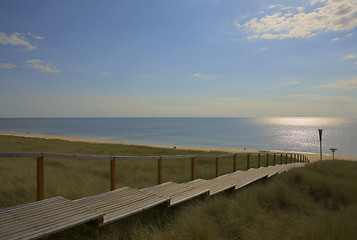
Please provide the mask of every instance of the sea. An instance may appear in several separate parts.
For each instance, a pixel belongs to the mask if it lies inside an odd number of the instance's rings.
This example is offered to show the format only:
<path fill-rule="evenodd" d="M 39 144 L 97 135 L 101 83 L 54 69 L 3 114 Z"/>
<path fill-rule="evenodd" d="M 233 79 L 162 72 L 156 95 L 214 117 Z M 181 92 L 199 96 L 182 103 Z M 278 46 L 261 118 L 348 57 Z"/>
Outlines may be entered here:
<path fill-rule="evenodd" d="M 357 156 L 357 119 L 351 118 L 289 118 L 285 117 L 271 118 L 154 118 L 142 117 L 130 118 L 0 118 L 0 131 L 23 133 L 64 136 L 86 138 L 152 145 L 181 146 L 249 149 L 320 153 L 319 129 L 323 129 L 321 142 L 324 154 L 331 154 L 331 148 L 336 148 L 336 155 L 349 156 Z"/>

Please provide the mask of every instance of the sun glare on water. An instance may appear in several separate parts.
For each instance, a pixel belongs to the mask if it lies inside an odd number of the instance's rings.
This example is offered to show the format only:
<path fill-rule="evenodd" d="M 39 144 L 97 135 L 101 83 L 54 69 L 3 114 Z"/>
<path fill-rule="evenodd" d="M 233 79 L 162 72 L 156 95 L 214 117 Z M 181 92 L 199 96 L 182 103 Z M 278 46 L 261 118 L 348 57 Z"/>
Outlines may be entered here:
<path fill-rule="evenodd" d="M 335 125 L 342 124 L 346 122 L 346 119 L 338 118 L 328 118 L 312 117 L 296 118 L 284 117 L 280 117 L 278 118 L 268 118 L 258 119 L 258 120 L 260 124 L 271 125 L 278 125 L 299 126 L 314 126 L 318 127 Z"/>

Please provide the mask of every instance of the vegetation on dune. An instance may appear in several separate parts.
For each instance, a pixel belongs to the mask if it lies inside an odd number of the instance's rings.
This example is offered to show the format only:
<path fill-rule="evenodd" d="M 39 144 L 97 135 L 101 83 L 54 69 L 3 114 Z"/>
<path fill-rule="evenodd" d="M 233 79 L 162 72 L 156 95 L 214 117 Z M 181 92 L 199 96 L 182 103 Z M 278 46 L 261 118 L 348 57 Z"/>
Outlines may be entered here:
<path fill-rule="evenodd" d="M 63 196 L 70 199 L 76 199 L 105 192 L 110 190 L 110 166 L 109 161 L 101 160 L 87 160 L 67 159 L 45 158 L 45 197 Z M 30 138 L 6 136 L 0 136 L 0 152 L 47 152 L 94 155 L 139 156 L 180 155 L 193 155 L 222 154 L 222 152 L 206 152 L 171 149 L 166 149 L 138 146 L 115 144 L 99 144 Z M 0 200 L 0 208 L 36 201 L 36 158 L 0 158 L 0 192 L 3 196 Z M 152 186 L 157 184 L 157 160 L 123 160 L 116 163 L 117 180 L 117 188 L 127 186 L 137 188 Z M 191 158 L 185 159 L 174 159 L 164 160 L 162 164 L 163 181 L 183 182 L 191 180 Z M 198 158 L 194 161 L 196 162 L 196 178 L 215 178 L 215 158 Z M 224 174 L 233 170 L 232 158 L 221 158 L 219 173 Z M 245 164 L 242 156 L 237 161 L 239 169 L 245 169 Z"/>
<path fill-rule="evenodd" d="M 101 239 L 254 239 L 354 239 L 357 234 L 357 162 L 336 160 L 313 163 L 298 169 L 293 169 L 286 173 L 277 176 L 267 182 L 252 185 L 228 195 L 219 195 L 205 200 L 196 200 L 176 207 L 170 210 L 166 219 L 157 208 L 102 227 L 100 231 Z M 54 159 L 47 158 L 45 162 L 46 197 L 59 195 L 74 199 L 103 192 L 109 190 L 109 161 Z M 0 152 L 47 152 L 114 155 L 135 155 L 208 154 L 202 152 L 120 145 L 76 143 L 63 141 L 0 136 Z M 24 158 L 0 158 L 0 208 L 33 201 L 36 197 L 36 159 Z M 157 161 L 139 161 L 120 161 L 117 165 L 118 180 L 117 187 L 130 186 L 139 188 L 156 184 Z M 188 181 L 190 177 L 190 159 L 164 161 L 163 165 L 164 181 L 174 181 L 179 182 Z M 215 158 L 197 158 L 197 177 L 212 178 L 215 174 Z M 56 239 L 91 239 L 87 228 L 80 226 L 50 237 Z M 232 171 L 232 159 L 227 158 L 220 161 L 220 174 Z M 237 160 L 239 169 L 245 169 L 246 163 L 244 157 Z M 253 157 L 251 166 L 255 167 L 257 163 Z"/>
<path fill-rule="evenodd" d="M 139 222 L 133 222 L 130 228 L 135 230 L 127 239 L 332 239 L 355 239 L 357 232 L 357 163 L 345 161 L 327 161 L 312 164 L 300 169 L 295 169 L 276 177 L 269 182 L 252 185 L 243 190 L 227 196 L 221 195 L 204 202 L 190 204 L 174 214 L 163 226 L 157 223 L 146 225 L 141 227 Z"/>

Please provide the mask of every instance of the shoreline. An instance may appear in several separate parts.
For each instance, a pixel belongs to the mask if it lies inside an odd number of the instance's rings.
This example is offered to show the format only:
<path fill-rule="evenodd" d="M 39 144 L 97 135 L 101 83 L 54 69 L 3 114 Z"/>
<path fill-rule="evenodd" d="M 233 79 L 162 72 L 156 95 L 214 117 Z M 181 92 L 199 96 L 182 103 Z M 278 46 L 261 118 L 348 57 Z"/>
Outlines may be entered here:
<path fill-rule="evenodd" d="M 156 145 L 152 145 L 132 143 L 123 142 L 106 140 L 102 140 L 82 138 L 77 137 L 55 136 L 51 135 L 29 134 L 18 133 L 12 132 L 8 132 L 0 131 L 0 135 L 8 136 L 12 136 L 32 138 L 48 139 L 69 141 L 72 142 L 81 142 L 103 144 L 116 144 L 138 146 L 144 146 L 156 148 L 168 148 L 172 149 L 174 146 Z M 278 151 L 270 150 L 241 149 L 223 148 L 198 147 L 183 146 L 176 146 L 175 145 L 175 149 L 186 150 L 211 151 L 218 151 L 232 153 L 240 153 L 251 152 L 255 153 L 264 152 L 269 152 L 273 153 Z M 309 158 L 310 162 L 314 162 L 319 161 L 320 157 L 320 153 L 293 152 L 296 153 L 300 153 L 305 155 Z M 342 159 L 346 160 L 357 161 L 357 157 L 345 156 L 335 155 L 335 159 Z M 330 154 L 323 154 L 323 160 L 332 160 L 332 155 Z M 280 152 L 284 152 L 291 153 L 286 151 L 279 151 Z"/>

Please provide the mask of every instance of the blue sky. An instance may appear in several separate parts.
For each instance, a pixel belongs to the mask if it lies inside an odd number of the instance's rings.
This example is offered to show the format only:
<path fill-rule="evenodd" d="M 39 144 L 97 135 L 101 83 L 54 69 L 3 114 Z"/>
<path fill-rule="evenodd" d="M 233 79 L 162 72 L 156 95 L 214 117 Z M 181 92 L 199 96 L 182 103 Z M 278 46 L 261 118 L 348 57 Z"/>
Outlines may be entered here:
<path fill-rule="evenodd" d="M 232 0 L 197 0 L 67 1 L 31 1 L 1 0 L 0 5 L 0 117 L 165 117 L 268 117 L 280 116 L 303 117 L 316 116 L 357 117 L 357 0 L 298 0 L 294 1 Z"/>

